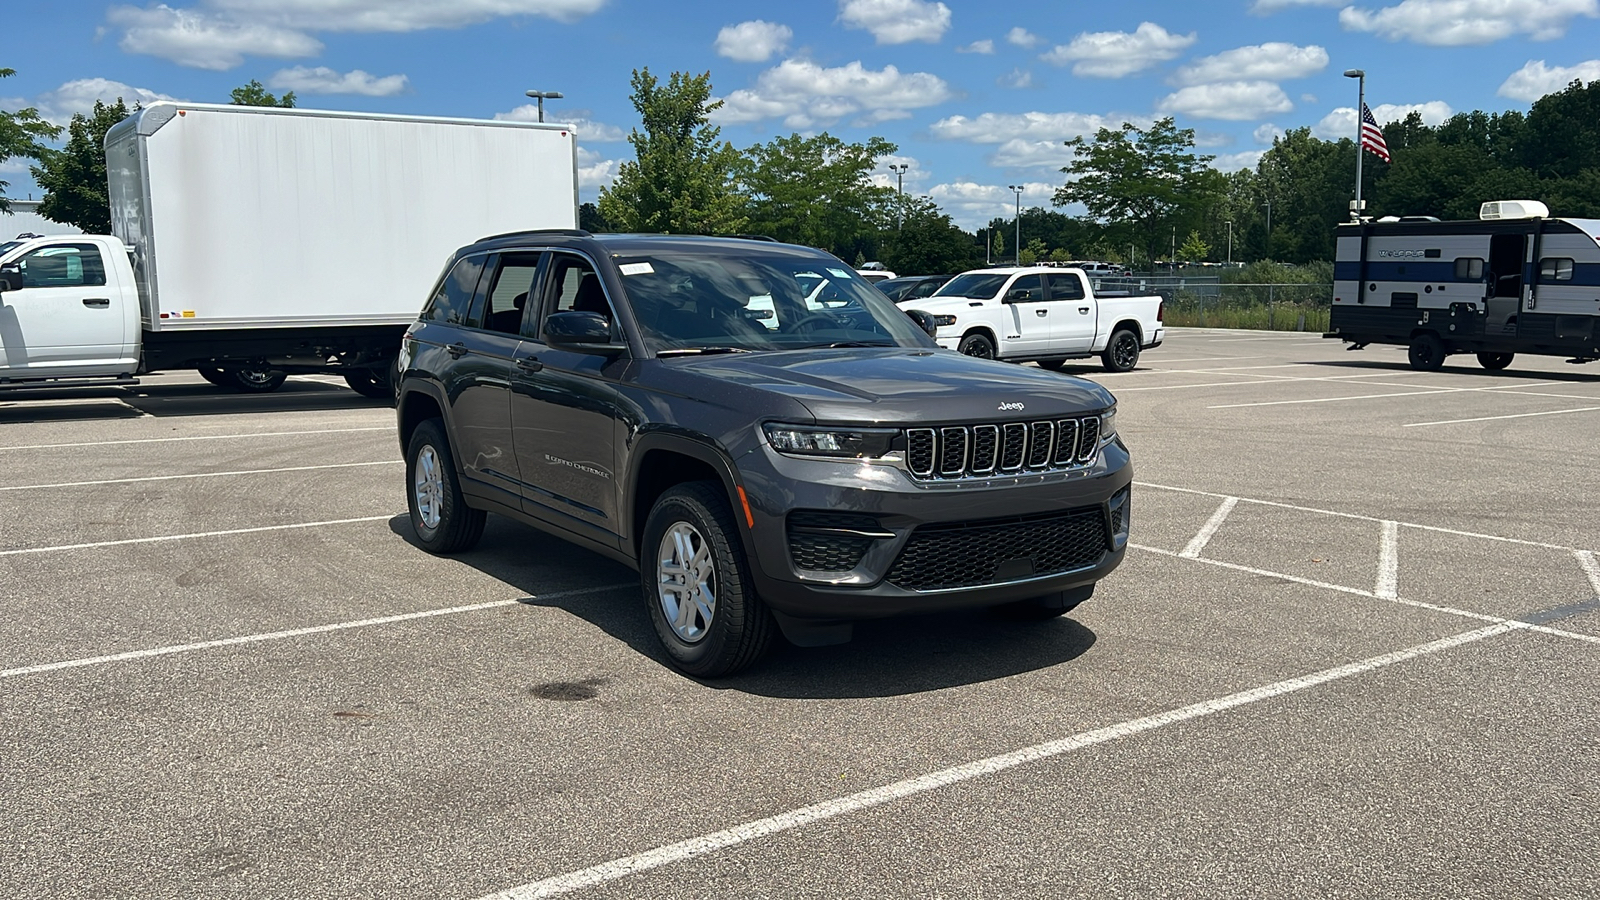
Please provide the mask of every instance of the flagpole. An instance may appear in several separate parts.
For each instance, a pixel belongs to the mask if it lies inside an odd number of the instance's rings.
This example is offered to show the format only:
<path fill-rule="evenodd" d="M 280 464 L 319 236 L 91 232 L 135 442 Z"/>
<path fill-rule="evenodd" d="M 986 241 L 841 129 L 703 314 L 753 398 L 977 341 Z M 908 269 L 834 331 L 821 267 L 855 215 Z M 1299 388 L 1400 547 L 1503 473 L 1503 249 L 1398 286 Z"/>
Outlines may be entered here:
<path fill-rule="evenodd" d="M 1357 78 L 1358 82 L 1358 106 L 1356 110 L 1356 137 L 1355 144 L 1357 152 L 1356 169 L 1355 199 L 1351 210 L 1353 220 L 1359 222 L 1364 208 L 1362 197 L 1363 177 L 1363 115 L 1365 110 L 1364 95 L 1364 70 L 1350 69 L 1343 73 L 1345 77 Z"/>

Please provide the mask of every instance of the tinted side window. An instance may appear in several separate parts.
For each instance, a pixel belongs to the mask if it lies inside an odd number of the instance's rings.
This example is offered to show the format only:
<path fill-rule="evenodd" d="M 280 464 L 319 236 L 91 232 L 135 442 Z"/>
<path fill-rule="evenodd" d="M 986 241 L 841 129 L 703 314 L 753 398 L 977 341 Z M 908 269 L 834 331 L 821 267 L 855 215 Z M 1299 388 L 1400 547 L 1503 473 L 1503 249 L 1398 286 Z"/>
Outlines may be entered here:
<path fill-rule="evenodd" d="M 574 311 L 593 312 L 612 320 L 609 304 L 597 274 L 587 260 L 577 256 L 561 253 L 553 253 L 550 258 L 543 313 L 547 316 L 555 312 Z"/>
<path fill-rule="evenodd" d="M 1044 279 L 1042 275 L 1025 275 L 1017 278 L 1006 290 L 1006 298 L 1021 302 L 1036 302 L 1045 300 L 1044 285 Z"/>
<path fill-rule="evenodd" d="M 535 252 L 501 254 L 492 277 L 484 280 L 492 285 L 487 288 L 487 312 L 483 324 L 486 329 L 511 334 L 519 333 L 528 299 L 533 286 L 540 255 Z"/>
<path fill-rule="evenodd" d="M 1080 300 L 1085 298 L 1085 293 L 1082 281 L 1076 273 L 1049 273 L 1048 278 L 1051 300 Z"/>
<path fill-rule="evenodd" d="M 441 283 L 420 317 L 424 321 L 429 321 L 444 324 L 465 325 L 469 319 L 471 303 L 483 270 L 486 257 L 480 255 L 459 260 Z"/>
<path fill-rule="evenodd" d="M 24 288 L 99 286 L 106 284 L 105 266 L 98 248 L 92 244 L 63 244 L 43 247 L 23 257 L 19 262 Z"/>

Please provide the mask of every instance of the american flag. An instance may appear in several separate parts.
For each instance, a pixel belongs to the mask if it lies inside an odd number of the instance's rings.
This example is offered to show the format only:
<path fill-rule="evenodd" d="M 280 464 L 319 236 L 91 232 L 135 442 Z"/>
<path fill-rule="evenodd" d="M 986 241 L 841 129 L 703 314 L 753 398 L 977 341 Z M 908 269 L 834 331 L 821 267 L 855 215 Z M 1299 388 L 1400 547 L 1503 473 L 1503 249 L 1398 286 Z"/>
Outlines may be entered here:
<path fill-rule="evenodd" d="M 1361 109 L 1361 147 L 1372 152 L 1386 163 L 1391 161 L 1381 130 L 1369 107 L 1363 101 Z"/>

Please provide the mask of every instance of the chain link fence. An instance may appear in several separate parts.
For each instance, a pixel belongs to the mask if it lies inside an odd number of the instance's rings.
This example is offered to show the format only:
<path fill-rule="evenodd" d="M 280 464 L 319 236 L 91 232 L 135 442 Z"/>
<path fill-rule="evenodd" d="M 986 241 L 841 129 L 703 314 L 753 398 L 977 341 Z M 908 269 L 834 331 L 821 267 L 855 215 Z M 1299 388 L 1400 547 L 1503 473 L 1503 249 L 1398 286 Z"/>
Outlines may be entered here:
<path fill-rule="evenodd" d="M 1333 286 L 1328 283 L 1279 283 L 1248 284 L 1222 283 L 1218 277 L 1148 276 L 1091 277 L 1096 293 L 1158 294 L 1165 299 L 1164 322 L 1170 326 L 1182 326 L 1324 332 L 1328 331 Z"/>

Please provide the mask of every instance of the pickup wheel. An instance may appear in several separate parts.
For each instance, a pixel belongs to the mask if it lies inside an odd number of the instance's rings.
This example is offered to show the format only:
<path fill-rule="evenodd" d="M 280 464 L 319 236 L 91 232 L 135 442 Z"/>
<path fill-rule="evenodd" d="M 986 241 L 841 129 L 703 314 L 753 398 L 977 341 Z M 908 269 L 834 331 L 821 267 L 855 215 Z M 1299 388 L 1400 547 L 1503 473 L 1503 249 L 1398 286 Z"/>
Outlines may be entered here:
<path fill-rule="evenodd" d="M 1411 367 L 1419 371 L 1435 371 L 1441 369 L 1446 357 L 1445 347 L 1438 335 L 1432 332 L 1423 332 L 1416 335 L 1409 346 L 1408 356 Z"/>
<path fill-rule="evenodd" d="M 645 526 L 639 559 L 643 597 L 659 640 L 674 665 L 689 675 L 711 678 L 733 674 L 758 660 L 770 646 L 777 625 L 756 593 L 730 506 L 716 483 L 692 482 L 672 487 L 654 504 Z"/>
<path fill-rule="evenodd" d="M 449 554 L 468 550 L 481 539 L 486 521 L 486 512 L 468 507 L 461 491 L 450 448 L 441 420 L 436 418 L 421 422 L 413 433 L 406 452 L 407 494 L 410 521 L 419 543 L 424 549 L 436 554 Z"/>
<path fill-rule="evenodd" d="M 1127 329 L 1119 329 L 1113 333 L 1102 356 L 1102 362 L 1105 369 L 1114 372 L 1127 372 L 1136 368 L 1140 355 L 1140 344 L 1138 336 L 1132 331 Z"/>
<path fill-rule="evenodd" d="M 996 350 L 993 340 L 981 333 L 973 333 L 963 337 L 957 348 L 960 353 L 977 358 L 996 359 Z"/>
<path fill-rule="evenodd" d="M 1514 358 L 1514 353 L 1498 353 L 1478 352 L 1476 357 L 1483 368 L 1490 371 L 1498 371 L 1507 368 Z"/>
<path fill-rule="evenodd" d="M 287 374 L 281 371 L 262 368 L 243 368 L 227 371 L 228 386 L 235 390 L 245 393 L 267 393 L 277 390 L 286 380 Z"/>
<path fill-rule="evenodd" d="M 227 372 L 221 369 L 212 367 L 200 367 L 196 371 L 203 379 L 212 384 L 221 387 L 231 387 L 232 383 Z"/>

